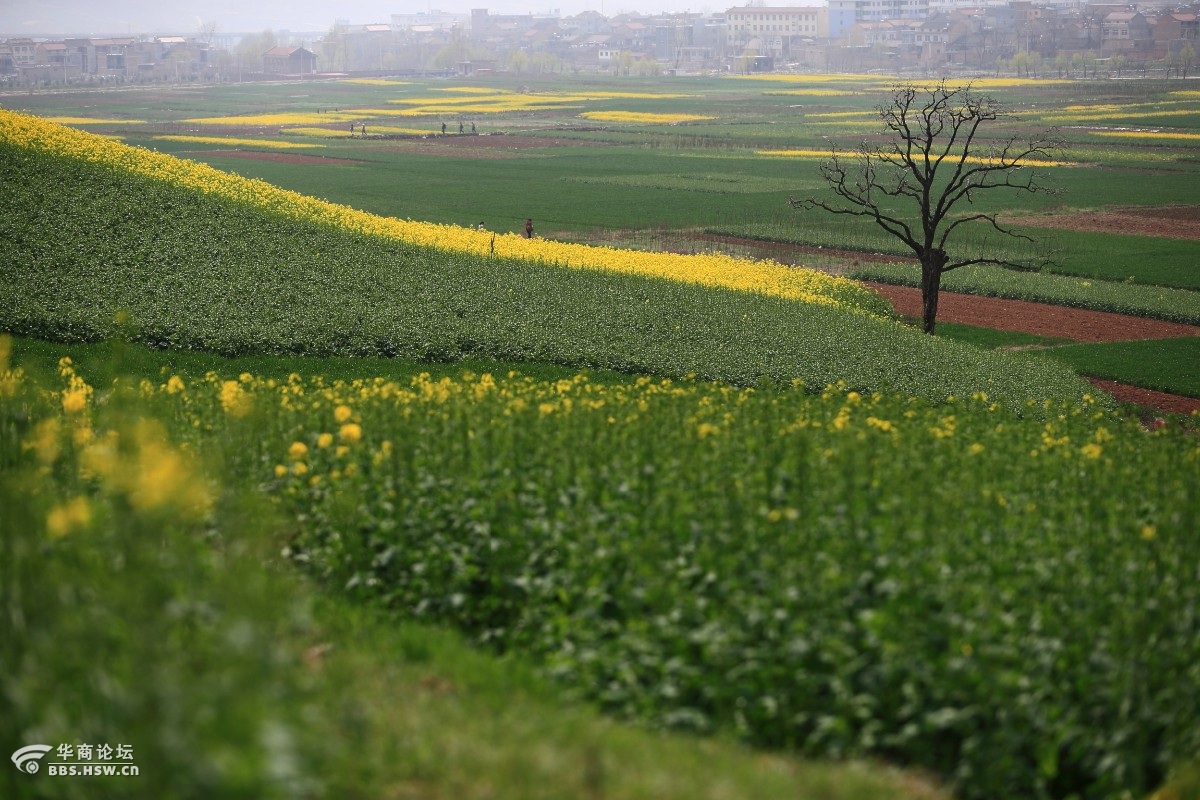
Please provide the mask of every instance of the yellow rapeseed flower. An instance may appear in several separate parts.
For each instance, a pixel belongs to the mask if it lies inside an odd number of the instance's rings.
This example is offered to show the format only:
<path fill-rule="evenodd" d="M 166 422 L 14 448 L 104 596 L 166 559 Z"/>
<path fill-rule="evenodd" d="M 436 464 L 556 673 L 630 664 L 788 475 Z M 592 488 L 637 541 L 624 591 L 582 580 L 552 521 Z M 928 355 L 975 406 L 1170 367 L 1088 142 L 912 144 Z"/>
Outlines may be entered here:
<path fill-rule="evenodd" d="M 23 376 L 23 371 L 19 368 L 14 370 L 0 369 L 0 398 L 6 398 L 15 397 L 19 389 Z"/>
<path fill-rule="evenodd" d="M 51 417 L 40 422 L 35 426 L 31 440 L 23 444 L 24 449 L 33 450 L 38 461 L 45 465 L 53 463 L 58 457 L 60 450 L 60 439 L 61 425 L 57 417 Z"/>
<path fill-rule="evenodd" d="M 64 390 L 62 397 L 62 406 L 64 411 L 69 414 L 76 414 L 87 408 L 87 395 L 83 392 L 68 390 Z"/>
<path fill-rule="evenodd" d="M 308 453 L 308 447 L 304 442 L 298 441 L 294 441 L 290 446 L 288 452 L 289 457 L 294 461 L 300 461 L 306 457 Z"/>
<path fill-rule="evenodd" d="M 71 416 L 85 411 L 93 393 L 93 388 L 76 375 L 70 374 L 68 387 L 62 391 L 61 402 L 64 412 Z"/>
<path fill-rule="evenodd" d="M 54 507 L 48 514 L 46 525 L 48 534 L 51 538 L 59 539 L 77 530 L 85 528 L 90 524 L 92 517 L 91 505 L 86 497 L 80 496 Z"/>
<path fill-rule="evenodd" d="M 207 513 L 211 500 L 207 488 L 196 474 L 184 454 L 170 446 L 161 425 L 155 421 L 143 420 L 134 428 L 137 450 L 132 472 L 127 473 L 129 499 L 134 508 L 144 511 L 158 511 L 170 508 L 183 512 L 192 517 L 199 517 Z"/>
<path fill-rule="evenodd" d="M 349 406 L 342 404 L 336 407 L 334 411 L 334 419 L 339 423 L 346 423 L 351 417 L 353 412 Z"/>
<path fill-rule="evenodd" d="M 343 442 L 354 443 L 360 441 L 362 434 L 361 426 L 355 423 L 345 423 L 339 430 L 339 437 Z"/>
<path fill-rule="evenodd" d="M 249 414 L 253 405 L 253 396 L 244 389 L 239 381 L 228 380 L 222 382 L 220 393 L 220 402 L 224 411 L 231 416 L 240 418 Z"/>
<path fill-rule="evenodd" d="M 318 448 L 327 448 L 333 444 L 333 435 L 327 432 L 323 432 L 318 435 L 316 445 L 317 443 Z"/>
<path fill-rule="evenodd" d="M 649 124 L 676 124 L 682 122 L 713 120 L 712 116 L 689 114 L 675 114 L 619 111 L 592 111 L 579 114 L 583 118 L 597 121 L 626 122 Z"/>

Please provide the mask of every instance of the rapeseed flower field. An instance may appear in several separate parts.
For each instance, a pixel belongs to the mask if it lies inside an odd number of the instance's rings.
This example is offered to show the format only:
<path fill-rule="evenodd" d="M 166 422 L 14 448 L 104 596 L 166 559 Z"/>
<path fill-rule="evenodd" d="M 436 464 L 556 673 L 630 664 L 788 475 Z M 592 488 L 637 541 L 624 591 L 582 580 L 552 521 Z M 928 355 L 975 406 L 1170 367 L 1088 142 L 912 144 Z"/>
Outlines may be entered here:
<path fill-rule="evenodd" d="M 1149 432 L 1095 403 L 1039 402 L 1041 414 L 1016 415 L 983 392 L 938 403 L 892 393 L 851 391 L 845 385 L 736 387 L 714 382 L 643 377 L 595 380 L 584 371 L 549 379 L 465 369 L 391 377 L 327 378 L 319 374 L 181 373 L 165 362 L 159 373 L 102 385 L 66 357 L 48 378 L 10 366 L 11 340 L 0 336 L 0 460 L 29 487 L 19 502 L 43 548 L 77 548 L 119 525 L 197 531 L 228 499 L 253 486 L 285 522 L 284 556 L 331 588 L 413 619 L 454 627 L 481 646 L 521 651 L 605 709 L 673 729 L 728 731 L 756 745 L 803 743 L 808 754 L 869 754 L 880 749 L 943 774 L 964 798 L 994 797 L 996 786 L 1026 797 L 1049 791 L 1060 774 L 1104 798 L 1135 785 L 1145 792 L 1200 743 L 1200 692 L 1186 676 L 1200 653 L 1188 618 L 1160 613 L 1164 604 L 1194 603 L 1197 442 L 1169 427 Z M 1027 750 L 1027 742 L 1076 741 L 1051 770 Z M 1137 692 L 1139 717 L 1129 718 L 1130 692 Z"/>
<path fill-rule="evenodd" d="M 555 242 L 542 239 L 530 240 L 516 234 L 498 234 L 466 228 L 382 217 L 273 187 L 266 183 L 221 172 L 208 166 L 112 141 L 25 115 L 0 110 L 0 138 L 29 149 L 111 164 L 141 174 L 272 210 L 297 219 L 317 220 L 350 230 L 444 250 L 518 258 L 575 269 L 591 269 L 649 276 L 764 294 L 802 302 L 854 309 L 870 308 L 874 304 L 869 293 L 851 281 L 808 270 L 791 268 L 767 261 L 753 262 L 722 255 L 694 256 L 640 252 Z"/>

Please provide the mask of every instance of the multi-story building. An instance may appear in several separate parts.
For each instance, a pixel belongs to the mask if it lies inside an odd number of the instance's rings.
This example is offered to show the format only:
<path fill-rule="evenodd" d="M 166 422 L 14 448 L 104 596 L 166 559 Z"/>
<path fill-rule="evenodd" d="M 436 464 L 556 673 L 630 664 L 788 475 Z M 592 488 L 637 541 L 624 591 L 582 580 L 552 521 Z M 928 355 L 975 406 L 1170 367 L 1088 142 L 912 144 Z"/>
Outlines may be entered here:
<path fill-rule="evenodd" d="M 901 19 L 919 19 L 928 16 L 931 10 L 931 0 L 829 0 L 829 13 L 851 17 L 852 23 L 863 22 L 876 22 Z"/>
<path fill-rule="evenodd" d="M 829 10 L 826 6 L 796 7 L 750 7 L 730 8 L 725 12 L 726 52 L 731 58 L 745 58 L 751 56 L 773 63 L 780 60 L 793 60 L 804 47 L 804 43 L 830 37 Z"/>

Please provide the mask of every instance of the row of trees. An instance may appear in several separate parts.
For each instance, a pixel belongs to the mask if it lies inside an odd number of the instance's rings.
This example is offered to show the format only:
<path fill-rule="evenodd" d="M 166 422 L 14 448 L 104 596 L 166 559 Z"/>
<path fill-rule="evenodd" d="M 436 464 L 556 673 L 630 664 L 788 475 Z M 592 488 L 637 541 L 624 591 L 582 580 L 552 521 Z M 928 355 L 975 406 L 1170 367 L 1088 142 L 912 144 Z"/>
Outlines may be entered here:
<path fill-rule="evenodd" d="M 1186 43 L 1176 52 L 1170 52 L 1160 61 L 1130 58 L 1120 53 L 1107 58 L 1102 58 L 1092 51 L 1070 54 L 1060 53 L 1052 61 L 1035 52 L 1021 50 L 1011 58 L 1000 58 L 997 65 L 999 71 L 1011 72 L 1021 77 L 1076 77 L 1084 79 L 1107 75 L 1119 78 L 1124 74 L 1140 73 L 1144 76 L 1151 70 L 1161 71 L 1167 77 L 1187 78 L 1194 65 L 1196 57 L 1195 49 L 1190 43 Z"/>

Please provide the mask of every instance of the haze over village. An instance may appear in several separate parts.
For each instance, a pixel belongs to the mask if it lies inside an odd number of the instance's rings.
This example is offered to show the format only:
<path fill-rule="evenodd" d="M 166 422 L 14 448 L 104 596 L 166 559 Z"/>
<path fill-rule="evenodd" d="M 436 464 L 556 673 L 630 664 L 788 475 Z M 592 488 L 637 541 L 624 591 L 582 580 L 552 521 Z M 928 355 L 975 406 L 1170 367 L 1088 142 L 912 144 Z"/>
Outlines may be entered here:
<path fill-rule="evenodd" d="M 620 75 L 701 74 L 782 71 L 879 71 L 959 74 L 1000 72 L 1057 77 L 1136 74 L 1187 78 L 1195 63 L 1200 3 L 1152 0 L 1130 4 L 1046 0 L 834 0 L 812 6 L 755 4 L 714 9 L 688 8 L 685 0 L 653 0 L 660 11 L 605 10 L 606 0 L 584 0 L 538 11 L 517 0 L 509 0 L 503 10 L 465 6 L 455 0 L 417 11 L 398 9 L 386 0 L 362 0 L 330 6 L 325 1 L 240 3 L 224 0 L 187 4 L 130 0 L 99 5 L 85 0 L 30 0 L 0 7 L 0 84 L 11 86 L 50 86 L 75 83 L 216 82 L 275 79 L 309 79 L 339 75 L 604 73 Z"/>

